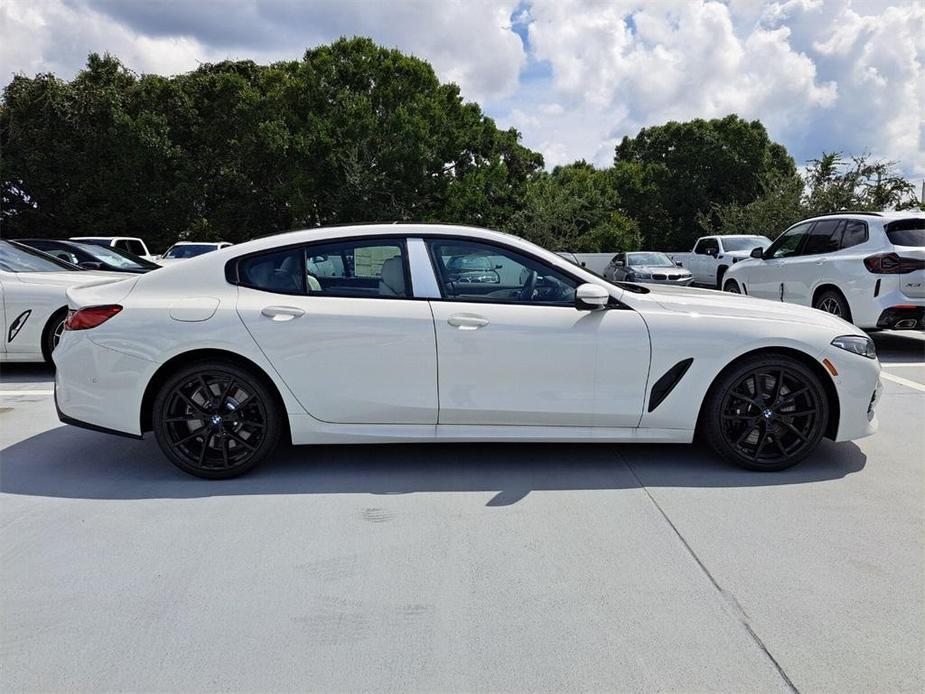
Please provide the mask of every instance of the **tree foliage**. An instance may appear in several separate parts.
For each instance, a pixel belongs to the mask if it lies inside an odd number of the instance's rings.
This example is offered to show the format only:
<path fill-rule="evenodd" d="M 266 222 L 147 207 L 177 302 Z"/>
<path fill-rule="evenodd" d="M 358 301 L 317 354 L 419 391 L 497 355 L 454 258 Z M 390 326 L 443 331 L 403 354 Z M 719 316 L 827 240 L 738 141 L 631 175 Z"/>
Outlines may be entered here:
<path fill-rule="evenodd" d="M 249 61 L 215 63 L 173 78 L 130 73 L 115 57 L 91 55 L 85 68 L 69 83 L 48 74 L 14 78 L 4 91 L 0 131 L 4 235 L 64 236 L 79 233 L 143 235 L 160 247 L 191 233 L 237 241 L 279 230 L 351 221 L 433 220 L 500 226 L 522 205 L 527 179 L 543 167 L 542 156 L 521 146 L 516 130 L 500 130 L 475 104 L 462 102 L 457 85 L 440 83 L 428 63 L 357 37 L 306 51 L 303 59 L 262 66 Z"/>
<path fill-rule="evenodd" d="M 541 155 L 522 146 L 516 129 L 502 130 L 473 103 L 463 102 L 457 85 L 440 83 L 429 63 L 354 37 L 307 50 L 301 59 L 261 66 L 248 60 L 207 64 L 179 76 L 136 75 L 111 56 L 90 54 L 86 67 L 70 82 L 48 74 L 14 77 L 3 91 L 0 118 L 0 231 L 6 236 L 130 235 L 143 237 L 155 249 L 187 237 L 239 241 L 277 231 L 346 222 L 423 221 L 466 223 L 509 231 L 554 249 L 578 252 L 688 248 L 702 232 L 775 234 L 803 216 L 841 209 L 877 209 L 917 205 L 911 185 L 899 175 L 895 163 L 825 153 L 808 166 L 805 184 L 784 147 L 771 141 L 762 123 L 731 116 L 644 128 L 615 147 L 614 167 L 599 169 L 580 161 L 545 172 Z"/>

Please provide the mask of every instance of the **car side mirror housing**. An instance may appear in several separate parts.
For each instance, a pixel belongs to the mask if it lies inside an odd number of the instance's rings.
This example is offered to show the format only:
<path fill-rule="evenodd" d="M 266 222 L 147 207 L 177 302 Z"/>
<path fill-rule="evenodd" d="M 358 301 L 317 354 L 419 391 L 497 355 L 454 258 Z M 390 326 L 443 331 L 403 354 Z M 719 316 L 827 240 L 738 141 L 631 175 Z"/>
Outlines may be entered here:
<path fill-rule="evenodd" d="M 617 267 L 624 267 L 625 265 L 624 261 L 621 261 L 617 260 L 619 261 L 614 261 L 614 266 Z"/>
<path fill-rule="evenodd" d="M 750 254 L 750 257 L 755 258 L 762 259 L 763 257 L 764 251 L 765 250 L 760 247 L 753 248 Z"/>
<path fill-rule="evenodd" d="M 590 283 L 585 283 L 577 287 L 575 296 L 576 308 L 583 310 L 591 310 L 605 307 L 609 303 L 610 297 L 609 292 L 603 287 L 599 285 Z"/>
<path fill-rule="evenodd" d="M 673 263 L 678 267 L 683 267 L 682 262 L 683 261 L 678 260 Z"/>
<path fill-rule="evenodd" d="M 711 256 L 715 256 L 718 255 L 718 250 L 713 248 L 710 248 L 706 250 L 706 254 Z"/>

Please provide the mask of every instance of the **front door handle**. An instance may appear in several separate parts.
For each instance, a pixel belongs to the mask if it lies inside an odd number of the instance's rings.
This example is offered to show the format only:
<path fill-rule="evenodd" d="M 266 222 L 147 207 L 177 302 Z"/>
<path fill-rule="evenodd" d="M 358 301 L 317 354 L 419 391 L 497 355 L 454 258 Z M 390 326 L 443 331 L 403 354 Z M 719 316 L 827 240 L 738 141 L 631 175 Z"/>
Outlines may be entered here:
<path fill-rule="evenodd" d="M 448 320 L 449 325 L 457 327 L 461 330 L 475 330 L 488 325 L 489 321 L 483 317 L 464 314 L 458 314 L 450 317 Z"/>
<path fill-rule="evenodd" d="M 261 314 L 275 321 L 288 321 L 302 316 L 306 313 L 303 309 L 291 306 L 268 306 L 261 309 Z"/>

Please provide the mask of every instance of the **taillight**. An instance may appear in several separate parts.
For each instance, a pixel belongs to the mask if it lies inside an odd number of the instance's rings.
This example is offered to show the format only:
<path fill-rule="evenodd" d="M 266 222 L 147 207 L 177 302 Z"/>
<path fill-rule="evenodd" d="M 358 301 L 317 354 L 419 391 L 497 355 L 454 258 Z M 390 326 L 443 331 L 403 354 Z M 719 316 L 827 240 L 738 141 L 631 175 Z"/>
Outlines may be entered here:
<path fill-rule="evenodd" d="M 921 269 L 925 269 L 925 260 L 914 258 L 902 257 L 895 253 L 883 253 L 870 256 L 864 259 L 864 265 L 871 273 L 882 274 L 903 274 L 912 272 Z"/>
<path fill-rule="evenodd" d="M 95 328 L 123 310 L 121 305 L 103 305 L 101 306 L 93 306 L 79 309 L 70 313 L 65 324 L 65 329 L 70 330 L 82 330 Z"/>

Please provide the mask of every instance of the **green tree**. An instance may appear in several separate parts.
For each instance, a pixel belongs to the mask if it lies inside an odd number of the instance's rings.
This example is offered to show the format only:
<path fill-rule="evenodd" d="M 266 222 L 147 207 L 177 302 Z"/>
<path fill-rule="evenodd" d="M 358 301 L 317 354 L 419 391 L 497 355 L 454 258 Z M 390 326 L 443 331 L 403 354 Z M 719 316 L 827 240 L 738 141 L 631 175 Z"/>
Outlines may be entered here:
<path fill-rule="evenodd" d="M 507 229 L 511 232 L 551 249 L 578 252 L 603 252 L 622 249 L 633 250 L 639 246 L 640 239 L 636 222 L 624 215 L 609 171 L 598 170 L 586 162 L 579 161 L 569 165 L 556 167 L 552 172 L 534 175 L 527 184 L 525 204 L 522 209 L 513 215 Z"/>
<path fill-rule="evenodd" d="M 633 138 L 625 137 L 615 149 L 615 179 L 629 215 L 639 220 L 646 247 L 684 248 L 693 244 L 704 216 L 713 217 L 715 206 L 733 203 L 746 204 L 756 199 L 773 179 L 797 178 L 796 166 L 783 146 L 771 141 L 763 125 L 757 121 L 748 122 L 732 114 L 721 119 L 674 122 L 643 129 Z"/>

